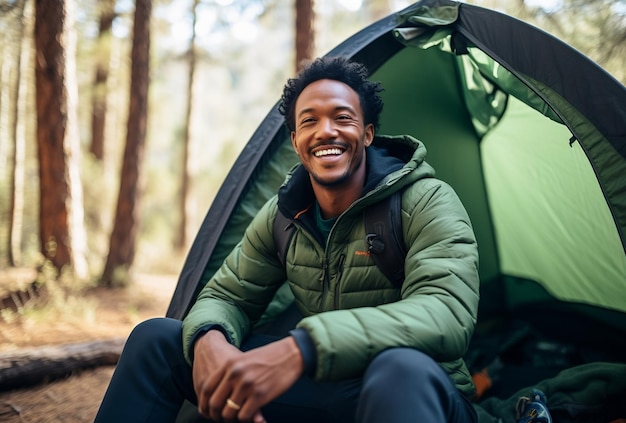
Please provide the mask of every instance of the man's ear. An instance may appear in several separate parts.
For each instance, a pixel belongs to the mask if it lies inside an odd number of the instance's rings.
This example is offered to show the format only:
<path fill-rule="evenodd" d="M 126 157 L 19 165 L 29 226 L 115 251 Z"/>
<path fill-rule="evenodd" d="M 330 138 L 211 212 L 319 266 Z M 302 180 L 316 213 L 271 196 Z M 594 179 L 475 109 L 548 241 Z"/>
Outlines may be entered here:
<path fill-rule="evenodd" d="M 370 124 L 366 125 L 365 130 L 365 136 L 364 143 L 365 147 L 369 147 L 372 143 L 374 139 L 375 132 L 374 125 L 370 123 Z"/>

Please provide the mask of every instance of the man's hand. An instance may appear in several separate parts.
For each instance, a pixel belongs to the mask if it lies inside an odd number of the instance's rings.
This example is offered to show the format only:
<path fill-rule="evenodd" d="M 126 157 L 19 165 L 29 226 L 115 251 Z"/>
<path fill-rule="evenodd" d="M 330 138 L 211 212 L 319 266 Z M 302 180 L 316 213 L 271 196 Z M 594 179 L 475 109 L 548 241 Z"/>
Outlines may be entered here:
<path fill-rule="evenodd" d="M 228 343 L 220 331 L 210 331 L 196 342 L 194 349 L 194 361 L 193 372 L 194 386 L 198 399 L 198 406 L 202 415 L 217 421 L 235 422 L 236 421 L 260 423 L 266 422 L 260 411 L 261 407 L 272 401 L 293 385 L 304 371 L 304 363 L 299 349 L 293 337 L 288 337 L 256 349 L 244 353 Z"/>
<path fill-rule="evenodd" d="M 205 417 L 209 417 L 209 401 L 212 393 L 203 388 L 207 380 L 214 374 L 218 373 L 220 368 L 225 365 L 228 361 L 236 361 L 236 357 L 243 354 L 240 350 L 229 343 L 221 332 L 217 330 L 211 330 L 197 340 L 194 346 L 194 357 L 192 373 L 194 388 L 198 401 L 198 410 L 201 415 Z"/>

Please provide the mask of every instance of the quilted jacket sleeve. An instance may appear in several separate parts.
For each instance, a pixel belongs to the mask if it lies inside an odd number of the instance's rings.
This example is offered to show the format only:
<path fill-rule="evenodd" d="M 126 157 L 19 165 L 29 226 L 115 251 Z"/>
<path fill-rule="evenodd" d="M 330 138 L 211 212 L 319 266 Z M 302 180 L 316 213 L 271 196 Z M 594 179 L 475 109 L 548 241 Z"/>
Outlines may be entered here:
<path fill-rule="evenodd" d="M 316 346 L 317 354 L 317 379 L 339 379 L 360 376 L 376 353 L 392 347 L 412 347 L 424 352 L 440 363 L 447 362 L 449 374 L 461 367 L 466 370 L 461 358 L 466 351 L 476 322 L 479 291 L 478 256 L 476 241 L 468 216 L 456 194 L 446 183 L 428 177 L 415 183 L 403 193 L 403 227 L 408 253 L 405 263 L 405 279 L 399 301 L 378 306 L 331 311 L 304 318 L 298 325 L 309 332 Z M 466 381 L 468 375 L 464 374 L 462 383 L 472 384 Z"/>
<path fill-rule="evenodd" d="M 197 332 L 204 327 L 212 324 L 221 325 L 232 344 L 239 346 L 253 323 L 259 319 L 276 292 L 285 280 L 285 273 L 276 256 L 271 226 L 276 212 L 276 197 L 265 204 L 247 228 L 242 240 L 227 257 L 223 264 L 202 290 L 183 323 L 183 344 L 185 357 L 191 363 L 192 343 Z"/>

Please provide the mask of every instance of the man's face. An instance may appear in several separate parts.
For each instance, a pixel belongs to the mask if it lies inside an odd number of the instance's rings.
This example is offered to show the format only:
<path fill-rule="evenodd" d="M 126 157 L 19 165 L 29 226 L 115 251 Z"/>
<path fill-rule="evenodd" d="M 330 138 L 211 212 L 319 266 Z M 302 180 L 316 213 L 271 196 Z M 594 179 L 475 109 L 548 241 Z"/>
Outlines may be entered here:
<path fill-rule="evenodd" d="M 374 136 L 374 129 L 372 124 L 365 125 L 358 94 L 346 84 L 335 80 L 323 79 L 309 84 L 297 98 L 295 106 L 295 130 L 291 134 L 292 144 L 302 163 L 311 176 L 312 183 L 322 187 L 337 187 L 363 182 L 365 177 L 365 148 L 371 144 Z"/>

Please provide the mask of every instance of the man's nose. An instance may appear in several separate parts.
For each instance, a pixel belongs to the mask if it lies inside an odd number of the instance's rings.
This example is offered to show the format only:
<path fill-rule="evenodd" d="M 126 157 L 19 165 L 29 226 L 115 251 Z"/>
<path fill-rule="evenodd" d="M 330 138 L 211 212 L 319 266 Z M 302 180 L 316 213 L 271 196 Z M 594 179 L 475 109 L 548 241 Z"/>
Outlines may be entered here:
<path fill-rule="evenodd" d="M 319 123 L 318 136 L 326 138 L 331 137 L 336 137 L 337 133 L 337 129 L 335 121 L 329 118 L 327 119 L 321 119 Z"/>

